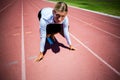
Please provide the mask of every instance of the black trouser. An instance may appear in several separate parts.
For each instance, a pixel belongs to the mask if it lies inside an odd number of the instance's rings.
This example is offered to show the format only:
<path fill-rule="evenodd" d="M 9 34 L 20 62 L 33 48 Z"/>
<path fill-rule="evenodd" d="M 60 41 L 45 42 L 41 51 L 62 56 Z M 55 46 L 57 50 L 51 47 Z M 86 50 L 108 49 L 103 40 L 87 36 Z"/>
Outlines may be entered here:
<path fill-rule="evenodd" d="M 47 33 L 47 34 L 51 34 L 62 33 L 63 36 L 62 26 L 64 25 L 60 24 L 48 24 L 46 29 Z M 41 9 L 38 14 L 38 19 L 40 20 L 42 15 L 41 14 L 42 9 Z"/>

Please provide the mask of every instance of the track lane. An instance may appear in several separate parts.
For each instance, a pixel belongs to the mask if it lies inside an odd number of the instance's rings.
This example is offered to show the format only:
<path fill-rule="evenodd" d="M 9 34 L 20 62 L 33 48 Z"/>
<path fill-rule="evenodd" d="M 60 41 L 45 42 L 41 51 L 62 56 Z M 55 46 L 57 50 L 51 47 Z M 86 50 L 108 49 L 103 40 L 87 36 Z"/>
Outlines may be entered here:
<path fill-rule="evenodd" d="M 105 33 L 117 38 L 120 39 L 120 32 L 119 30 L 120 26 L 119 28 L 120 23 L 120 19 L 116 19 L 112 18 L 114 19 L 110 18 L 109 20 L 108 19 L 104 19 L 100 20 L 102 18 L 98 15 L 94 15 L 90 16 L 90 14 L 88 17 L 88 13 L 83 15 L 82 11 L 83 12 L 85 11 L 80 10 L 76 10 L 77 13 L 82 13 L 74 16 L 70 16 L 76 20 L 80 21 L 78 22 L 83 22 L 83 24 L 86 24 L 92 28 L 94 28 L 100 31 L 105 32 Z M 74 15 L 75 11 L 71 9 L 71 12 L 74 12 L 69 14 L 71 15 Z M 107 22 L 108 20 L 109 22 Z"/>
<path fill-rule="evenodd" d="M 116 68 L 118 71 L 120 70 L 118 66 L 119 66 L 119 58 L 120 56 L 118 52 L 119 52 L 119 47 L 120 41 L 119 39 L 109 35 L 105 33 L 103 33 L 100 31 L 96 29 L 92 28 L 88 25 L 84 23 L 79 21 L 78 17 L 75 18 L 78 18 L 73 21 L 72 17 L 69 18 L 72 20 L 70 20 L 72 23 L 70 25 L 75 27 L 73 28 L 77 30 L 75 31 L 74 32 L 72 28 L 71 31 L 73 35 L 74 35 L 81 41 L 96 53 L 106 61 Z M 74 25 L 79 24 L 81 25 L 76 26 Z M 76 34 L 80 34 L 81 35 L 76 35 Z M 79 29 L 76 28 L 80 27 L 79 28 Z"/>
<path fill-rule="evenodd" d="M 21 80 L 21 65 L 20 67 L 21 63 L 20 63 L 21 61 L 21 48 L 20 44 L 21 46 L 20 40 L 21 42 L 20 32 L 21 34 L 21 28 L 20 24 L 21 25 L 20 21 L 21 17 L 21 8 L 20 1 L 17 1 L 19 2 L 15 2 L 12 6 L 10 6 L 7 8 L 1 13 L 0 14 L 1 19 L 0 20 L 0 38 L 1 36 L 0 41 L 0 80 Z M 12 1 L 9 1 L 9 3 L 12 3 Z M 8 5 L 6 4 L 5 4 L 6 6 Z"/>
<path fill-rule="evenodd" d="M 3 0 L 5 1 L 0 1 L 0 14 L 2 12 L 7 8 L 13 5 L 16 1 L 16 0 L 9 1 L 7 0 Z"/>

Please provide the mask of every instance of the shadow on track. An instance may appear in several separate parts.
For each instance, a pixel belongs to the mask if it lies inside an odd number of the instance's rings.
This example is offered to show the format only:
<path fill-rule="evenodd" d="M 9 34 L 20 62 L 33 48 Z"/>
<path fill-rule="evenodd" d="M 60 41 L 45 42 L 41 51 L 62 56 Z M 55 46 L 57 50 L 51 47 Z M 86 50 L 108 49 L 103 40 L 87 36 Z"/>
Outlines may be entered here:
<path fill-rule="evenodd" d="M 68 49 L 70 48 L 68 47 L 63 44 L 59 42 L 58 41 L 55 37 L 55 39 L 54 44 L 50 45 L 46 39 L 45 47 L 44 56 L 49 48 L 50 49 L 54 52 L 52 53 L 56 53 L 55 54 L 59 52 L 60 52 L 60 47 L 62 47 Z"/>

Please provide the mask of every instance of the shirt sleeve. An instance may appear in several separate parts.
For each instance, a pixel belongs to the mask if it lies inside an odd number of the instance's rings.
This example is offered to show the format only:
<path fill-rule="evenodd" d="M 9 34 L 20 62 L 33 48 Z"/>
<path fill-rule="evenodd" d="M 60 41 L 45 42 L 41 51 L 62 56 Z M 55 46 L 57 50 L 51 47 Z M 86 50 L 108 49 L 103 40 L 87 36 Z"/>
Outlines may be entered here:
<path fill-rule="evenodd" d="M 40 24 L 40 39 L 41 37 L 40 46 L 40 52 L 44 52 L 44 50 L 46 39 L 46 29 L 47 25 L 46 21 L 42 18 L 41 17 Z"/>
<path fill-rule="evenodd" d="M 68 17 L 66 17 L 63 23 L 63 29 L 64 35 L 67 41 L 68 45 L 71 45 L 71 42 L 69 34 L 69 24 Z"/>
<path fill-rule="evenodd" d="M 44 52 L 45 45 L 46 39 L 46 29 L 47 25 L 51 22 L 51 19 L 50 19 L 53 14 L 52 13 L 53 8 L 43 8 L 41 12 L 40 26 L 40 39 L 41 37 L 40 44 L 40 52 Z"/>

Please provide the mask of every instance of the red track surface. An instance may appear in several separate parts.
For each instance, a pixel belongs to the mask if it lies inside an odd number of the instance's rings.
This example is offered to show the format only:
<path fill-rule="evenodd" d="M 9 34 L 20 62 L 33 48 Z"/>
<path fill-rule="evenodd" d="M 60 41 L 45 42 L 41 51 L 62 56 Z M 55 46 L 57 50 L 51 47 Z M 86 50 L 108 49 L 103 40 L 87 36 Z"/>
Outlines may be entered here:
<path fill-rule="evenodd" d="M 120 80 L 120 25 L 120 19 L 118 19 L 93 13 L 79 9 L 69 7 L 69 11 L 68 15 L 70 22 L 70 32 L 71 38 L 73 45 L 76 49 L 75 51 L 70 51 L 66 48 L 62 46 L 67 46 L 66 41 L 60 34 L 56 35 L 58 42 L 56 45 L 51 48 L 48 47 L 47 51 L 43 60 L 38 63 L 33 62 L 35 58 L 39 53 L 39 47 L 40 40 L 39 35 L 40 37 L 39 30 L 39 22 L 37 16 L 39 10 L 44 7 L 53 7 L 54 5 L 53 3 L 45 2 L 47 1 L 35 0 L 4 0 L 0 2 L 0 80 Z"/>

